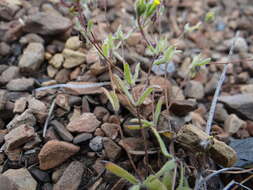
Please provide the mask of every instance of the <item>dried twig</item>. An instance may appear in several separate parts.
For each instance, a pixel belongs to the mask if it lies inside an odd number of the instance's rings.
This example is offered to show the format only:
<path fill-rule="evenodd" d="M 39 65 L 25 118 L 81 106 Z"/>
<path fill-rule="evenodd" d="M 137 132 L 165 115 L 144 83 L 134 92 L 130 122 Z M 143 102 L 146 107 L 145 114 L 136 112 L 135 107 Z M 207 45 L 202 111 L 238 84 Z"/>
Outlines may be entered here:
<path fill-rule="evenodd" d="M 226 77 L 226 73 L 228 68 L 230 64 L 225 64 L 222 73 L 218 82 L 214 96 L 212 102 L 211 107 L 209 113 L 209 115 L 206 127 L 206 132 L 209 136 L 211 129 L 211 127 L 215 111 L 216 106 L 221 89 L 223 83 Z M 237 32 L 235 38 L 234 37 L 233 43 L 229 52 L 228 58 L 232 58 L 231 57 L 233 54 L 234 49 L 236 40 L 239 35 L 239 32 Z"/>
<path fill-rule="evenodd" d="M 40 91 L 51 89 L 58 88 L 80 88 L 84 89 L 87 88 L 100 87 L 112 84 L 109 82 L 99 82 L 99 83 L 83 84 L 57 84 L 44 87 L 42 87 L 35 89 L 35 92 Z"/>
<path fill-rule="evenodd" d="M 199 183 L 198 183 L 194 189 L 196 190 L 200 190 L 203 185 L 207 183 L 206 182 L 215 176 L 216 176 L 227 171 L 234 170 L 243 170 L 243 168 L 239 168 L 234 167 L 230 168 L 225 168 L 218 170 L 204 178 L 200 179 Z"/>
<path fill-rule="evenodd" d="M 50 107 L 47 119 L 46 119 L 43 130 L 43 135 L 44 139 L 46 136 L 47 128 L 52 115 L 52 113 L 54 109 L 56 101 L 56 99 L 54 99 Z"/>

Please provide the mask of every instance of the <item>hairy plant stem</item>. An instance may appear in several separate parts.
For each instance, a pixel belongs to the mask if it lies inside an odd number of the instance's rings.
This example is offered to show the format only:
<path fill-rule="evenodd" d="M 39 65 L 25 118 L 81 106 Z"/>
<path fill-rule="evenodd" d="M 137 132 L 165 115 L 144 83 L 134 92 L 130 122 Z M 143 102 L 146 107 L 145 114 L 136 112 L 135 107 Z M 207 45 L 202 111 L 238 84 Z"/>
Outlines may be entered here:
<path fill-rule="evenodd" d="M 146 135 L 144 130 L 145 130 L 143 127 L 141 120 L 140 112 L 139 111 L 139 107 L 136 107 L 136 111 L 139 124 L 141 128 L 141 133 L 144 143 L 145 155 L 144 159 L 145 165 L 146 163 L 148 167 L 149 166 L 148 150 L 147 140 Z M 146 168 L 146 172 L 149 173 L 149 172 L 148 168 Z"/>
<path fill-rule="evenodd" d="M 143 36 L 144 39 L 149 46 L 153 47 L 150 41 L 148 40 L 143 28 L 143 27 L 141 23 L 140 17 L 137 17 L 137 23 L 142 36 Z"/>
<path fill-rule="evenodd" d="M 140 181 L 142 179 L 141 176 L 141 175 L 136 166 L 131 155 L 126 148 L 123 147 L 125 150 L 131 165 L 134 170 L 136 174 Z M 121 138 L 122 139 L 124 139 L 125 138 L 123 132 L 122 128 L 120 127 L 122 126 L 119 126 L 119 130 Z M 115 113 L 117 117 L 119 117 L 118 112 Z"/>

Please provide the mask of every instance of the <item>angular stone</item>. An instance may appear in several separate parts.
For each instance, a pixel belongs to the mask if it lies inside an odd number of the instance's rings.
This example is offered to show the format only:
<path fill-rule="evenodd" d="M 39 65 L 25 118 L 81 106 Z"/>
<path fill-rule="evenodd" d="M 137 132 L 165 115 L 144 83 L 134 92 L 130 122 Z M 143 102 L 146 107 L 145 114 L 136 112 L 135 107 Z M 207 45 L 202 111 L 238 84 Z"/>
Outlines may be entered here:
<path fill-rule="evenodd" d="M 184 116 L 188 114 L 190 112 L 196 109 L 197 109 L 197 103 L 196 101 L 186 100 L 175 100 L 171 106 L 171 111 L 176 115 L 180 116 Z"/>
<path fill-rule="evenodd" d="M 0 83 L 5 84 L 12 80 L 13 79 L 20 77 L 20 68 L 16 66 L 12 66 L 8 67 L 5 71 L 2 72 L 0 79 Z"/>
<path fill-rule="evenodd" d="M 110 123 L 104 123 L 101 127 L 101 128 L 104 132 L 106 136 L 114 140 L 118 135 L 119 130 L 120 126 L 116 124 Z"/>
<path fill-rule="evenodd" d="M 54 78 L 58 71 L 58 70 L 51 65 L 47 66 L 47 73 L 50 78 Z"/>
<path fill-rule="evenodd" d="M 38 122 L 43 123 L 45 120 L 47 116 L 47 107 L 44 103 L 44 102 L 41 101 L 34 98 L 30 99 L 28 103 L 29 103 L 28 108 L 29 108 L 36 118 Z"/>
<path fill-rule="evenodd" d="M 207 151 L 202 144 L 209 141 L 210 140 L 210 136 L 208 135 L 198 127 L 191 125 L 184 125 L 180 130 L 177 134 L 177 135 L 176 139 L 179 144 L 186 148 L 190 150 L 197 150 L 201 152 L 203 152 Z M 210 146 L 208 150 L 210 156 L 216 163 L 221 165 L 225 167 L 230 167 L 236 162 L 237 156 L 235 151 L 229 146 L 223 142 L 215 139 L 212 140 L 214 141 L 210 143 Z"/>
<path fill-rule="evenodd" d="M 19 149 L 10 150 L 6 149 L 5 151 L 4 149 L 4 153 L 7 155 L 8 159 L 14 162 L 18 162 L 20 159 L 21 155 L 23 151 L 21 148 L 17 148 Z"/>
<path fill-rule="evenodd" d="M 57 133 L 64 141 L 71 142 L 73 139 L 73 137 L 71 133 L 66 129 L 64 125 L 62 125 L 59 121 L 55 120 L 51 121 L 50 124 L 54 126 L 54 128 Z"/>
<path fill-rule="evenodd" d="M 24 150 L 30 150 L 34 148 L 39 144 L 42 142 L 42 141 L 38 134 L 36 133 L 34 138 L 30 141 L 25 144 L 22 148 Z"/>
<path fill-rule="evenodd" d="M 44 39 L 38 35 L 33 33 L 28 33 L 30 34 L 27 34 L 20 39 L 19 42 L 24 45 L 35 42 L 35 43 L 39 43 L 44 44 Z"/>
<path fill-rule="evenodd" d="M 35 179 L 39 181 L 44 183 L 49 182 L 50 182 L 50 177 L 48 173 L 39 169 L 35 167 L 31 167 L 33 168 L 29 169 L 29 172 L 33 175 Z"/>
<path fill-rule="evenodd" d="M 139 44 L 142 38 L 142 37 L 141 33 L 135 32 L 136 33 L 132 33 L 126 41 L 128 45 L 133 46 L 137 46 L 135 45 Z"/>
<path fill-rule="evenodd" d="M 74 138 L 73 143 L 76 144 L 77 144 L 88 141 L 89 140 L 92 138 L 92 134 L 87 133 L 83 133 L 78 135 Z"/>
<path fill-rule="evenodd" d="M 69 95 L 65 94 L 58 94 L 56 97 L 56 103 L 57 105 L 65 110 L 69 111 L 70 109 L 69 99 Z"/>
<path fill-rule="evenodd" d="M 219 98 L 219 101 L 225 104 L 226 107 L 232 111 L 240 116 L 246 117 L 247 118 L 251 120 L 253 120 L 253 116 L 252 112 L 253 108 L 253 94 L 251 93 L 247 94 L 238 94 L 230 96 L 223 96 Z"/>
<path fill-rule="evenodd" d="M 214 118 L 215 120 L 220 122 L 224 122 L 229 115 L 224 107 L 224 105 L 220 103 L 219 102 L 216 106 L 216 108 Z"/>
<path fill-rule="evenodd" d="M 9 91 L 23 91 L 32 90 L 34 85 L 34 80 L 31 78 L 20 78 L 18 79 L 14 79 L 8 82 L 7 86 L 6 86 Z"/>
<path fill-rule="evenodd" d="M 192 80 L 193 81 L 189 81 L 186 85 L 185 90 L 184 89 L 185 96 L 192 98 L 201 99 L 204 97 L 204 88 L 202 84 L 200 82 Z"/>
<path fill-rule="evenodd" d="M 128 151 L 143 151 L 144 149 L 144 142 L 142 138 L 134 137 L 128 137 L 123 139 L 122 138 L 119 142 L 120 147 L 121 146 Z M 149 142 L 148 143 L 149 145 Z"/>
<path fill-rule="evenodd" d="M 90 141 L 89 146 L 93 151 L 98 152 L 102 150 L 103 146 L 103 137 L 99 136 L 97 136 L 91 140 Z"/>
<path fill-rule="evenodd" d="M 107 157 L 108 158 L 112 161 L 113 161 L 117 160 L 120 156 L 122 150 L 123 149 L 119 146 L 113 141 L 109 138 L 103 138 L 103 144 L 105 151 L 105 153 Z"/>
<path fill-rule="evenodd" d="M 96 106 L 93 112 L 94 112 L 94 113 L 98 120 L 103 121 L 105 121 L 109 118 L 110 114 L 109 112 L 105 107 L 101 106 Z"/>
<path fill-rule="evenodd" d="M 224 126 L 224 130 L 229 133 L 231 134 L 235 134 L 239 129 L 246 128 L 247 123 L 239 118 L 234 114 L 232 114 L 228 116 L 225 121 Z"/>
<path fill-rule="evenodd" d="M 60 83 L 65 83 L 69 80 L 70 70 L 66 69 L 62 69 L 56 74 L 55 79 L 56 81 Z"/>
<path fill-rule="evenodd" d="M 33 127 L 36 123 L 36 119 L 32 113 L 31 115 L 31 111 L 27 109 L 27 110 L 20 115 L 15 117 L 16 118 L 13 118 L 11 122 L 10 121 L 6 127 L 6 128 L 10 130 L 15 128 L 23 124 L 27 124 L 25 125 Z"/>
<path fill-rule="evenodd" d="M 17 185 L 16 185 L 14 181 L 5 176 L 0 174 L 0 189 L 3 190 L 19 190 Z"/>
<path fill-rule="evenodd" d="M 107 68 L 107 66 L 99 61 L 98 61 L 94 63 L 90 66 L 90 70 L 92 74 L 96 76 L 101 74 L 105 72 Z"/>
<path fill-rule="evenodd" d="M 31 140 L 31 139 L 35 137 L 35 133 L 34 128 L 28 126 L 24 124 L 12 130 L 4 137 L 7 149 L 12 150 L 19 147 L 20 146 Z"/>
<path fill-rule="evenodd" d="M 23 97 L 19 98 L 19 99 L 15 101 L 14 108 L 13 112 L 16 113 L 21 113 L 25 111 L 27 104 L 27 98 Z"/>
<path fill-rule="evenodd" d="M 25 21 L 25 25 L 24 29 L 26 32 L 39 33 L 37 34 L 48 35 L 53 35 L 62 33 L 66 31 L 70 28 L 72 23 L 71 22 L 69 19 L 59 15 L 51 13 L 45 12 L 35 12 L 37 13 L 28 16 Z"/>
<path fill-rule="evenodd" d="M 70 143 L 64 142 L 63 141 L 51 140 L 52 141 L 48 141 L 42 148 L 38 156 L 40 165 L 40 169 L 45 170 L 53 168 L 59 165 L 65 161 L 70 157 L 75 154 L 79 151 L 80 147 L 77 146 Z"/>
<path fill-rule="evenodd" d="M 96 116 L 92 113 L 84 113 L 77 119 L 72 121 L 67 125 L 67 129 L 71 132 L 87 133 L 91 133 L 95 131 L 98 126 L 100 125 L 100 121 L 97 120 Z"/>
<path fill-rule="evenodd" d="M 22 71 L 27 72 L 25 71 L 32 72 L 37 71 L 41 65 L 44 60 L 44 46 L 40 43 L 30 43 L 24 51 L 21 58 L 19 62 L 19 66 L 21 70 Z"/>
<path fill-rule="evenodd" d="M 50 59 L 49 64 L 50 64 L 56 68 L 59 69 L 62 65 L 64 61 L 64 56 L 62 54 L 58 53 L 56 54 Z"/>
<path fill-rule="evenodd" d="M 8 94 L 6 90 L 0 90 L 0 111 L 4 110 L 5 109 L 6 101 L 7 103 L 7 98 Z"/>
<path fill-rule="evenodd" d="M 54 185 L 53 190 L 67 190 L 65 189 L 72 190 L 77 190 L 81 182 L 82 177 L 84 170 L 83 164 L 82 163 L 77 161 L 72 161 L 64 172 L 59 181 Z"/>
<path fill-rule="evenodd" d="M 155 89 L 157 90 L 164 91 L 162 90 L 167 89 L 167 91 L 169 94 L 171 89 L 171 85 L 170 81 L 162 77 L 156 76 L 152 76 L 150 79 L 150 85 L 156 85 L 160 87 L 160 89 Z"/>
<path fill-rule="evenodd" d="M 64 49 L 63 54 L 63 55 L 65 59 L 63 66 L 65 68 L 73 68 L 78 66 L 84 63 L 86 59 L 86 55 L 80 52 L 71 50 L 69 49 Z"/>
<path fill-rule="evenodd" d="M 22 168 L 18 169 L 10 169 L 4 172 L 3 175 L 7 177 L 11 180 L 18 186 L 18 190 L 36 190 L 37 186 L 37 183 L 33 178 L 29 172 L 26 168 Z"/>
<path fill-rule="evenodd" d="M 82 45 L 82 41 L 80 41 L 79 36 L 75 36 L 71 37 L 67 40 L 65 44 L 65 48 L 73 50 L 78 50 L 81 46 Z"/>

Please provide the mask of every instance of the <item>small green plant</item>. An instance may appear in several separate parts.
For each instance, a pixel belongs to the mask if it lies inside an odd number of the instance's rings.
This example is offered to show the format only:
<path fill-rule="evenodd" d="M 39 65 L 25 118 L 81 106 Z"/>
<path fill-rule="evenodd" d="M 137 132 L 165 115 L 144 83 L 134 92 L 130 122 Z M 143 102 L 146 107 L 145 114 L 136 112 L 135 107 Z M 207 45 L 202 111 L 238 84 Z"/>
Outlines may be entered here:
<path fill-rule="evenodd" d="M 147 143 L 144 129 L 148 130 L 152 133 L 159 145 L 161 154 L 165 157 L 166 161 L 160 170 L 156 173 L 148 176 L 142 181 L 138 171 L 129 152 L 126 150 L 128 157 L 138 179 L 136 177 L 114 163 L 109 162 L 105 163 L 106 169 L 118 176 L 127 180 L 132 184 L 131 190 L 140 190 L 143 186 L 149 190 L 186 190 L 190 189 L 185 176 L 185 167 L 177 162 L 175 157 L 167 151 L 167 146 L 160 135 L 161 132 L 157 131 L 158 124 L 162 109 L 162 106 L 165 102 L 168 113 L 173 101 L 168 106 L 168 98 L 165 89 L 158 99 L 153 97 L 158 87 L 149 85 L 151 70 L 152 66 L 164 64 L 168 65 L 173 59 L 175 55 L 181 53 L 177 48 L 177 44 L 169 44 L 167 37 L 161 35 L 151 42 L 144 30 L 150 23 L 154 23 L 158 15 L 161 13 L 165 3 L 159 0 L 136 0 L 135 6 L 136 16 L 136 25 L 127 33 L 123 32 L 121 27 L 114 33 L 109 34 L 104 40 L 98 42 L 93 32 L 93 21 L 83 12 L 90 11 L 90 4 L 94 2 L 90 0 L 72 0 L 70 4 L 66 4 L 72 14 L 78 17 L 76 26 L 84 38 L 86 43 L 93 46 L 97 51 L 100 57 L 108 66 L 108 72 L 110 77 L 111 87 L 110 91 L 105 88 L 103 90 L 117 116 L 119 114 L 120 106 L 120 95 L 124 95 L 134 112 L 132 113 L 134 118 L 130 120 L 130 124 L 125 127 L 131 130 L 140 130 L 144 141 L 145 151 L 144 163 L 149 167 L 148 156 Z M 119 48 L 124 48 L 124 42 L 135 30 L 139 30 L 146 43 L 146 53 L 152 56 L 148 70 L 145 84 L 142 91 L 138 97 L 134 96 L 133 89 L 138 85 L 141 68 L 141 63 L 137 64 L 133 74 L 131 71 L 130 66 L 119 52 Z M 210 58 L 205 59 L 198 55 L 193 59 L 189 69 L 189 75 L 193 78 L 196 74 L 199 67 L 203 67 L 211 62 Z M 141 111 L 146 99 L 152 97 L 153 105 L 152 104 L 153 114 L 153 119 L 148 119 L 141 115 Z M 182 34 L 178 37 L 178 41 L 188 33 L 196 31 L 202 27 L 202 21 L 194 25 L 186 24 L 183 29 Z M 208 23 L 212 22 L 215 16 L 213 12 L 208 12 L 205 17 L 205 22 Z M 112 68 L 115 68 L 122 76 L 114 74 Z M 123 69 L 117 65 L 117 60 L 123 64 Z M 120 128 L 121 138 L 124 138 L 122 129 Z M 168 79 L 166 73 L 164 79 Z M 177 169 L 181 175 L 177 175 Z"/>
<path fill-rule="evenodd" d="M 117 165 L 111 162 L 106 162 L 105 166 L 107 170 L 122 178 L 126 180 L 132 184 L 132 186 L 129 190 L 139 190 L 144 187 L 148 190 L 170 190 L 172 189 L 174 176 L 175 175 L 173 171 L 176 169 L 177 165 L 176 161 L 173 159 L 166 162 L 159 171 L 152 175 L 149 175 L 145 180 L 141 181 L 140 181 L 134 176 L 124 169 Z M 181 163 L 180 176 L 179 183 L 176 189 L 179 190 L 191 190 L 185 177 L 185 174 L 184 167 Z"/>

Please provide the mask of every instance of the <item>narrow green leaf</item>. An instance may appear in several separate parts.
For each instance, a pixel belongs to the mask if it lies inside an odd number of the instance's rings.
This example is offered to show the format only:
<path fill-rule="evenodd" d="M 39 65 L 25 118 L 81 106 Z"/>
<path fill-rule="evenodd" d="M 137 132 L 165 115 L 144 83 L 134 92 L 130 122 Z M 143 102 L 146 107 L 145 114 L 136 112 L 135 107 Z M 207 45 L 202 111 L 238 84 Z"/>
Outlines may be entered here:
<path fill-rule="evenodd" d="M 159 58 L 155 60 L 153 64 L 158 65 L 165 64 L 166 63 L 166 59 L 163 57 L 161 58 Z"/>
<path fill-rule="evenodd" d="M 140 63 L 138 63 L 135 68 L 135 72 L 133 78 L 133 84 L 135 84 L 138 78 L 140 70 Z"/>
<path fill-rule="evenodd" d="M 157 178 L 153 175 L 150 175 L 143 183 L 145 187 L 149 190 L 167 190 L 166 186 Z"/>
<path fill-rule="evenodd" d="M 159 119 L 160 115 L 163 102 L 163 100 L 164 99 L 160 98 L 156 106 L 156 109 L 154 115 L 154 122 L 155 126 L 157 126 Z"/>
<path fill-rule="evenodd" d="M 214 21 L 215 19 L 215 13 L 211 11 L 209 12 L 205 15 L 205 22 L 210 23 Z"/>
<path fill-rule="evenodd" d="M 123 91 L 129 100 L 130 100 L 131 104 L 136 105 L 135 101 L 134 100 L 132 95 L 131 95 L 123 81 L 121 80 L 119 76 L 115 75 L 114 76 L 116 80 L 115 83 L 119 89 Z"/>
<path fill-rule="evenodd" d="M 152 131 L 156 138 L 158 142 L 162 152 L 165 157 L 172 158 L 172 155 L 169 154 L 165 145 L 161 137 L 157 131 L 154 127 L 151 127 Z"/>
<path fill-rule="evenodd" d="M 106 43 L 105 42 L 102 46 L 103 55 L 108 58 L 110 53 L 110 49 L 108 44 Z"/>
<path fill-rule="evenodd" d="M 201 25 L 201 22 L 197 23 L 196 25 L 192 26 L 191 27 L 189 23 L 187 23 L 184 27 L 184 32 L 192 32 L 199 29 Z"/>
<path fill-rule="evenodd" d="M 173 172 L 167 172 L 163 175 L 162 180 L 163 184 L 166 186 L 167 190 L 172 190 L 173 178 Z"/>
<path fill-rule="evenodd" d="M 89 20 L 87 24 L 87 29 L 90 33 L 91 32 L 93 25 L 94 25 L 92 20 Z"/>
<path fill-rule="evenodd" d="M 130 190 L 140 190 L 141 189 L 141 185 L 135 185 L 131 187 Z"/>
<path fill-rule="evenodd" d="M 111 91 L 110 94 L 112 98 L 114 103 L 113 107 L 116 113 L 117 112 L 118 112 L 120 108 L 120 105 L 118 97 L 116 93 L 114 92 L 116 91 Z"/>
<path fill-rule="evenodd" d="M 112 105 L 113 108 L 115 112 L 118 112 L 119 110 L 120 105 L 119 107 L 119 101 L 117 96 L 115 92 L 113 91 L 109 92 L 107 89 L 103 88 L 102 88 L 105 94 L 109 100 Z"/>
<path fill-rule="evenodd" d="M 199 61 L 198 66 L 203 66 L 210 63 L 211 59 L 212 58 L 205 58 L 207 59 L 200 60 L 200 63 Z"/>
<path fill-rule="evenodd" d="M 137 185 L 139 182 L 134 176 L 124 169 L 115 164 L 111 162 L 107 162 L 105 165 L 105 168 L 109 171 L 118 176 L 125 179 L 131 183 L 135 185 Z"/>
<path fill-rule="evenodd" d="M 136 104 L 138 106 L 142 104 L 145 100 L 152 92 L 154 89 L 153 87 L 148 87 L 143 93 L 138 100 Z"/>
<path fill-rule="evenodd" d="M 140 119 L 141 122 L 144 127 L 148 127 L 153 126 L 153 123 L 149 121 L 142 119 Z M 131 119 L 130 122 L 133 123 L 139 123 L 139 119 L 137 118 L 133 118 L 135 119 Z"/>
<path fill-rule="evenodd" d="M 191 190 L 191 188 L 189 186 L 187 181 L 185 177 L 185 169 L 182 163 L 181 162 L 180 175 L 179 184 L 177 188 L 175 189 L 178 190 Z"/>
<path fill-rule="evenodd" d="M 125 63 L 124 66 L 124 80 L 127 81 L 128 84 L 131 85 L 133 84 L 131 71 L 130 68 L 129 64 Z"/>
<path fill-rule="evenodd" d="M 109 49 L 113 49 L 114 45 L 113 41 L 113 37 L 111 33 L 110 35 L 109 33 L 107 41 L 108 41 L 108 43 Z"/>
<path fill-rule="evenodd" d="M 139 16 L 143 15 L 146 10 L 146 5 L 145 0 L 137 0 L 136 5 L 136 11 L 138 16 L 141 17 Z"/>
<path fill-rule="evenodd" d="M 163 166 L 163 167 L 154 175 L 158 178 L 162 176 L 166 173 L 169 172 L 176 167 L 176 163 L 174 159 L 167 161 Z"/>

